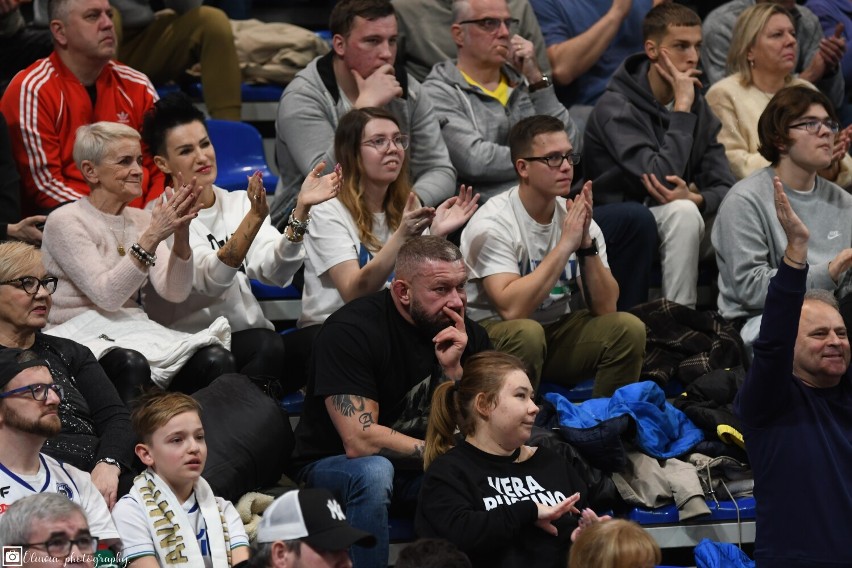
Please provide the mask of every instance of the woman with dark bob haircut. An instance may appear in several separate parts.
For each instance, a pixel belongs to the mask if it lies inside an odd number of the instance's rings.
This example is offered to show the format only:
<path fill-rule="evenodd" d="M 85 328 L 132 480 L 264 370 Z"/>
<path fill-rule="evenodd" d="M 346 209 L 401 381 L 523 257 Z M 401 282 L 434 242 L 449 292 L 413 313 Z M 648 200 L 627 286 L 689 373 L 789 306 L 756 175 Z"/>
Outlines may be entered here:
<path fill-rule="evenodd" d="M 305 255 L 303 241 L 312 206 L 337 195 L 340 185 L 340 176 L 336 171 L 321 177 L 325 162 L 319 163 L 304 181 L 288 225 L 282 234 L 270 224 L 266 192 L 259 171 L 246 179 L 247 189 L 230 192 L 215 185 L 217 174 L 216 152 L 208 133 L 204 114 L 184 95 L 179 93 L 164 97 L 146 114 L 142 130 L 143 139 L 154 154 L 154 162 L 168 176 L 194 180 L 201 188 L 200 200 L 203 204 L 190 228 L 190 244 L 192 248 L 195 277 L 192 291 L 186 301 L 173 304 L 154 294 L 146 298 L 147 311 L 153 319 L 171 328 L 194 333 L 208 326 L 219 316 L 226 317 L 231 327 L 231 348 L 239 371 L 265 384 L 278 383 L 283 389 L 281 394 L 294 391 L 304 385 L 304 377 L 299 364 L 294 365 L 287 335 L 279 335 L 263 313 L 251 290 L 250 278 L 275 286 L 287 286 L 302 265 Z"/>
<path fill-rule="evenodd" d="M 808 266 L 807 287 L 831 290 L 840 300 L 848 294 L 852 285 L 846 273 L 852 262 L 852 195 L 818 174 L 833 161 L 837 116 L 826 96 L 806 86 L 792 86 L 780 90 L 767 105 L 758 122 L 759 152 L 770 164 L 734 185 L 720 207 L 711 236 L 720 272 L 718 305 L 722 315 L 741 326 L 741 335 L 747 347 L 756 339 L 769 281 L 783 260 L 787 239 L 774 211 L 774 185 L 782 187 L 793 208 L 815 238 L 811 239 L 807 258 L 791 259 L 795 263 Z"/>

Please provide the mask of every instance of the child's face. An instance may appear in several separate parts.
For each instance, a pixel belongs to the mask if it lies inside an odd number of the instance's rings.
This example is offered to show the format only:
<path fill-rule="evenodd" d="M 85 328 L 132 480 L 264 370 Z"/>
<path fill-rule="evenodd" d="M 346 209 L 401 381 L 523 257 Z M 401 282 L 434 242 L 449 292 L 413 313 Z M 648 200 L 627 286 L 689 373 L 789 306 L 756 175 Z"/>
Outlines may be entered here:
<path fill-rule="evenodd" d="M 195 482 L 200 477 L 206 461 L 207 449 L 203 428 L 199 415 L 195 412 L 189 411 L 177 415 L 153 432 L 148 443 L 137 445 L 137 453 L 144 464 L 150 467 L 161 477 L 173 487 Z"/>

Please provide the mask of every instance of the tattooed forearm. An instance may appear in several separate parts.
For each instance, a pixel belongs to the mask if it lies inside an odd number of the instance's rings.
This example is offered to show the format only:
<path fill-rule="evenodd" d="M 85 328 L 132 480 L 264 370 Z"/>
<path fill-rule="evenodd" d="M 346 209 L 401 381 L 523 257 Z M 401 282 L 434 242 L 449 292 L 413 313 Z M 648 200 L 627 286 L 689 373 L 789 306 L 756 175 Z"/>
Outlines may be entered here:
<path fill-rule="evenodd" d="M 363 396 L 347 395 L 332 395 L 332 403 L 335 409 L 342 415 L 347 417 L 352 416 L 357 412 L 365 410 L 365 400 Z"/>
<path fill-rule="evenodd" d="M 371 412 L 364 412 L 359 418 L 359 420 L 362 425 L 362 430 L 367 430 L 371 425 L 375 423 Z"/>

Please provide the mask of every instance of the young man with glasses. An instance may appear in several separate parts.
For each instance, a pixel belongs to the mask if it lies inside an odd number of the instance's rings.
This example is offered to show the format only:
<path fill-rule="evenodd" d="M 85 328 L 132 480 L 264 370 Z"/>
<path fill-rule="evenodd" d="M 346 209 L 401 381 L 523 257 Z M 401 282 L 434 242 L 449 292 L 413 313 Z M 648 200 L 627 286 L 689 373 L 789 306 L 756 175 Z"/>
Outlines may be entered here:
<path fill-rule="evenodd" d="M 410 172 L 414 188 L 424 205 L 435 207 L 455 194 L 455 171 L 451 164 L 431 102 L 419 83 L 405 72 L 394 68 L 397 50 L 397 21 L 390 0 L 340 0 L 331 12 L 329 26 L 333 35 L 331 52 L 314 60 L 294 77 L 281 98 L 276 125 L 276 161 L 282 175 L 270 210 L 273 225 L 283 228 L 304 178 L 323 160 L 326 164 L 326 173 L 331 172 L 338 160 L 334 156 L 334 133 L 341 117 L 353 108 L 381 107 L 394 114 L 403 132 L 411 137 L 411 145 L 407 151 L 410 158 Z"/>
<path fill-rule="evenodd" d="M 817 173 L 831 163 L 835 136 L 839 128 L 836 115 L 828 98 L 820 92 L 805 86 L 783 88 L 771 99 L 758 121 L 759 153 L 772 163 L 734 185 L 719 210 L 712 232 L 712 239 L 720 272 L 718 305 L 721 316 L 736 323 L 748 348 L 758 335 L 769 283 L 783 260 L 787 238 L 775 214 L 773 202 L 773 177 L 778 176 L 792 207 L 810 231 L 807 259 L 807 288 L 830 290 L 842 302 L 852 289 L 848 273 L 852 260 L 852 196 L 835 184 L 821 177 Z"/>
<path fill-rule="evenodd" d="M 571 385 L 595 375 L 594 396 L 609 396 L 619 387 L 637 380 L 644 359 L 645 325 L 633 315 L 616 311 L 619 288 L 608 267 L 604 237 L 592 217 L 592 185 L 589 181 L 574 199 L 566 200 L 580 155 L 574 152 L 561 120 L 550 116 L 533 116 L 517 122 L 508 137 L 519 185 L 490 200 L 476 212 L 461 235 L 461 248 L 471 276 L 467 286 L 468 315 L 485 327 L 495 348 L 521 357 L 534 373 L 530 376 L 536 386 L 539 380 Z M 581 297 L 588 309 L 578 309 L 571 296 Z"/>
<path fill-rule="evenodd" d="M 648 13 L 643 24 L 644 52 L 628 57 L 614 75 L 607 89 L 594 108 L 585 131 L 586 177 L 594 181 L 596 205 L 631 201 L 646 204 L 656 220 L 662 273 L 662 295 L 666 299 L 694 309 L 697 302 L 699 260 L 713 256 L 707 225 L 711 223 L 722 199 L 735 182 L 723 146 L 716 140 L 721 125 L 700 92 L 698 64 L 702 40 L 700 19 L 696 13 L 681 4 L 670 3 L 657 6 Z"/>
<path fill-rule="evenodd" d="M 39 493 L 17 500 L 0 519 L 0 544 L 3 550 L 2 566 L 24 566 L 48 568 L 71 566 L 83 568 L 94 568 L 99 539 L 91 534 L 84 510 L 76 503 L 57 493 Z"/>
<path fill-rule="evenodd" d="M 550 115 L 560 120 L 575 150 L 581 151 L 582 137 L 565 107 L 557 100 L 552 83 L 536 61 L 533 44 L 517 32 L 517 24 L 505 0 L 458 0 L 453 3 L 453 23 L 450 31 L 458 50 L 458 60 L 447 60 L 436 65 L 422 86 L 432 100 L 451 159 L 462 182 L 472 185 L 486 200 L 518 184 L 509 149 L 508 134 L 512 126 L 522 119 L 534 115 Z M 625 203 L 595 210 L 595 219 L 611 246 L 610 265 L 623 293 L 619 300 L 619 309 L 627 309 L 647 300 L 649 277 L 656 234 L 656 225 L 650 213 L 638 203 Z"/>
<path fill-rule="evenodd" d="M 44 441 L 60 432 L 59 406 L 63 399 L 64 390 L 54 383 L 46 361 L 31 351 L 12 348 L 0 350 L 0 515 L 4 514 L 12 503 L 27 496 L 39 493 L 59 493 L 81 506 L 92 523 L 92 533 L 101 539 L 113 544 L 119 538 L 105 501 L 92 482 L 88 474 L 39 452 Z"/>

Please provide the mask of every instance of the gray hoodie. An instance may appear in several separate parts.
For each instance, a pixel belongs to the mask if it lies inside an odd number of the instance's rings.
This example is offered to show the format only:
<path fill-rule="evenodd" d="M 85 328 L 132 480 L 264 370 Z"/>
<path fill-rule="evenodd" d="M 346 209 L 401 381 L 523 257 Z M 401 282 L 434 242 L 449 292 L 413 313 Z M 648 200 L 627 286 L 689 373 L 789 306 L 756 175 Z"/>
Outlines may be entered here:
<path fill-rule="evenodd" d="M 518 183 L 508 144 L 508 135 L 512 126 L 523 118 L 541 114 L 554 116 L 562 121 L 576 152 L 581 151 L 580 138 L 567 110 L 556 98 L 553 86 L 530 93 L 522 76 L 509 66 L 504 66 L 503 71 L 512 89 L 506 106 L 466 81 L 452 59 L 435 65 L 423 84 L 423 88 L 433 102 L 452 163 L 458 171 L 460 183 L 469 184 L 486 199 L 510 188 Z"/>

